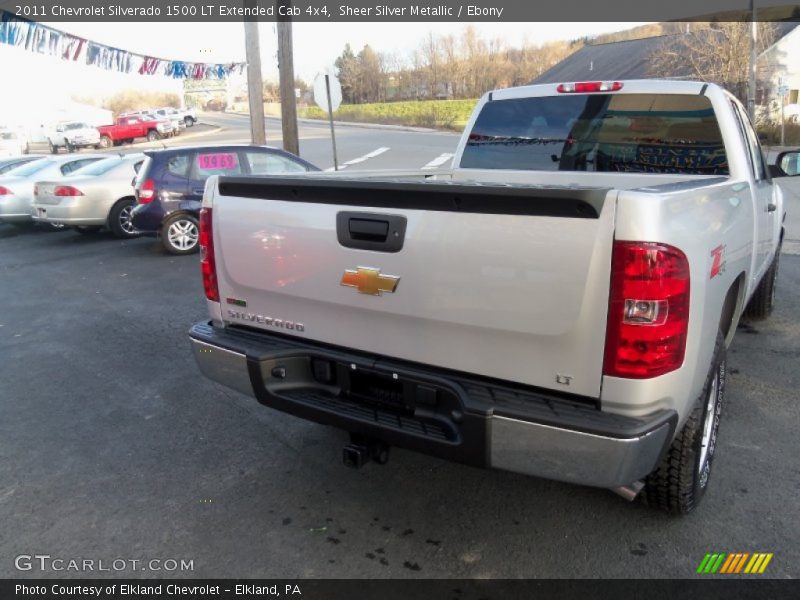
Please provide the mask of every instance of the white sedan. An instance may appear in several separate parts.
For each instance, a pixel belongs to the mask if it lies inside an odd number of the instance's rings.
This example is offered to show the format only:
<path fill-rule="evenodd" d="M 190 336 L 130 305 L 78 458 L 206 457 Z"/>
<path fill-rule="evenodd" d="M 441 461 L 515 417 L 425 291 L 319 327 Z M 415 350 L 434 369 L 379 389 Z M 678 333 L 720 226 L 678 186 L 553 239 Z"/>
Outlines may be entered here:
<path fill-rule="evenodd" d="M 49 156 L 31 162 L 11 170 L 0 176 L 0 223 L 24 224 L 32 222 L 32 206 L 35 182 L 44 179 L 50 180 L 64 177 L 91 163 L 108 157 L 108 155 L 96 154 Z"/>

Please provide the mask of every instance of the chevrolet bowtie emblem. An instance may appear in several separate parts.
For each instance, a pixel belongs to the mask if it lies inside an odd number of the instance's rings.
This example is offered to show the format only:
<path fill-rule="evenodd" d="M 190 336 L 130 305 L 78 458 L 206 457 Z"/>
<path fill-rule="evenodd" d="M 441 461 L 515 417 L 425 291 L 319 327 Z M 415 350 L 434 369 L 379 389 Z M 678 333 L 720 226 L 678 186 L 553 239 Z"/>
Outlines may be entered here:
<path fill-rule="evenodd" d="M 365 267 L 358 267 L 357 270 L 346 269 L 339 285 L 357 288 L 358 293 L 382 296 L 382 292 L 394 293 L 397 287 L 400 278 L 395 276 L 380 274 L 380 269 Z"/>

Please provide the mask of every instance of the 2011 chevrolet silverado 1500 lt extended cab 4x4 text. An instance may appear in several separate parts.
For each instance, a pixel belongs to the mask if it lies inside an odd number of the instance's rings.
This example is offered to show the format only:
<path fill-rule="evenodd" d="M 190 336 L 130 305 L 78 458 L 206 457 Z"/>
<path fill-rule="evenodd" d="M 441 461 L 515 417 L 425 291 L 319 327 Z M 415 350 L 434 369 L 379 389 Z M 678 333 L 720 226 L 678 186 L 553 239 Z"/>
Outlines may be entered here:
<path fill-rule="evenodd" d="M 331 173 L 270 177 L 213 177 L 206 185 L 200 222 L 201 265 L 210 318 L 189 331 L 198 366 L 207 377 L 252 396 L 266 406 L 352 433 L 344 461 L 357 466 L 370 458 L 385 461 L 389 445 L 405 447 L 460 462 L 611 489 L 675 513 L 688 513 L 706 491 L 715 450 L 726 379 L 725 353 L 743 313 L 765 318 L 772 308 L 784 217 L 783 196 L 764 160 L 757 138 L 741 104 L 721 87 L 700 82 L 626 81 L 549 84 L 492 91 L 480 99 L 459 143 L 450 171 Z"/>

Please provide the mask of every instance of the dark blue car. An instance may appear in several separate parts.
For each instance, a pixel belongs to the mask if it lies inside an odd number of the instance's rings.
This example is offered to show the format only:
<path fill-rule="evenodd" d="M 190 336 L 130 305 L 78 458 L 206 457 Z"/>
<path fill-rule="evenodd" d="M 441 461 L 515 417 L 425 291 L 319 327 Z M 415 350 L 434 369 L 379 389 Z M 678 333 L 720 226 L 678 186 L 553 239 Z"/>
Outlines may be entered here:
<path fill-rule="evenodd" d="M 292 154 L 276 148 L 250 145 L 222 145 L 199 147 L 182 147 L 146 152 L 147 159 L 140 169 L 135 182 L 135 192 L 137 203 L 133 211 L 132 220 L 134 227 L 143 233 L 159 235 L 166 250 L 173 254 L 189 254 L 198 250 L 198 218 L 206 179 L 213 175 L 264 175 L 318 171 L 316 166 Z"/>

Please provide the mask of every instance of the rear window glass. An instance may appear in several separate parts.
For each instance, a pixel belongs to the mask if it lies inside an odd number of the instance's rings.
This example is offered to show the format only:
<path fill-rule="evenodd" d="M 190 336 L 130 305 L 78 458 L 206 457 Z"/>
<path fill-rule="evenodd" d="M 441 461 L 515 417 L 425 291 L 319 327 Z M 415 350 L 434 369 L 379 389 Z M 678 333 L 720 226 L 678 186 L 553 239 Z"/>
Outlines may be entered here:
<path fill-rule="evenodd" d="M 195 175 L 194 179 L 205 179 L 213 175 L 234 175 L 242 173 L 240 163 L 236 152 L 211 152 L 207 153 L 198 153 L 194 161 L 195 171 Z"/>
<path fill-rule="evenodd" d="M 582 94 L 490 101 L 483 107 L 469 136 L 460 164 L 462 168 L 561 171 L 665 173 L 728 175 L 728 164 L 720 130 L 709 99 L 699 95 L 647 94 Z"/>
<path fill-rule="evenodd" d="M 10 140 L 17 139 L 17 134 L 13 132 L 0 132 L 0 140 Z"/>
<path fill-rule="evenodd" d="M 78 170 L 87 165 L 95 162 L 101 159 L 96 158 L 90 158 L 88 159 L 82 159 L 74 161 L 64 163 L 60 168 L 61 174 L 66 175 L 71 174 Z"/>
<path fill-rule="evenodd" d="M 23 165 L 37 159 L 33 158 L 25 159 L 6 162 L 0 162 L 0 174 L 5 174 L 11 171 L 11 170 L 19 168 Z"/>
<path fill-rule="evenodd" d="M 138 187 L 141 183 L 147 176 L 148 171 L 152 160 L 150 157 L 145 157 L 141 164 L 140 162 L 138 166 L 139 167 L 135 167 L 136 173 L 134 184 L 135 187 Z"/>
<path fill-rule="evenodd" d="M 123 159 L 117 158 L 107 158 L 88 165 L 76 170 L 75 174 L 95 176 L 104 174 L 123 163 Z"/>
<path fill-rule="evenodd" d="M 26 177 L 35 174 L 51 164 L 52 161 L 45 159 L 41 159 L 16 168 L 9 171 L 6 174 L 10 176 L 17 176 Z"/>

